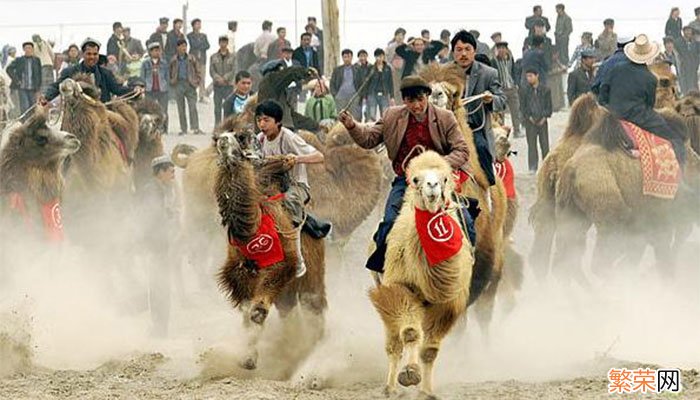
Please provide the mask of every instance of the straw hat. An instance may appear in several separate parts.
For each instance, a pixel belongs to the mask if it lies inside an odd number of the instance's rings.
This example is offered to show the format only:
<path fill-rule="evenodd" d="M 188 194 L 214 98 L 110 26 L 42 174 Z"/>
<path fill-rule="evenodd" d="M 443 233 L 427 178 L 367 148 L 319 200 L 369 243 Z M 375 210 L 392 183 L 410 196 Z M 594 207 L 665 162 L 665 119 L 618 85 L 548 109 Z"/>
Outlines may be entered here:
<path fill-rule="evenodd" d="M 639 64 L 649 64 L 655 59 L 659 52 L 659 45 L 649 41 L 648 37 L 644 34 L 640 34 L 636 38 L 634 42 L 625 45 L 624 50 L 625 55 L 634 63 Z"/>

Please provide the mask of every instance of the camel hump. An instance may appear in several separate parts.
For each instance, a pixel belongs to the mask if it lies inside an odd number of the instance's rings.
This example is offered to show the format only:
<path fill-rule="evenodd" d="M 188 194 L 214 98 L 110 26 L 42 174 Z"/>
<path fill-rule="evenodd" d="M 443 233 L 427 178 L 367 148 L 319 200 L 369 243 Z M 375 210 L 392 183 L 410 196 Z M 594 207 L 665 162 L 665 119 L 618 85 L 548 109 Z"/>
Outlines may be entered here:
<path fill-rule="evenodd" d="M 574 102 L 571 107 L 567 128 L 564 133 L 563 138 L 574 137 L 578 137 L 582 136 L 591 129 L 600 117 L 602 109 L 598 104 L 595 95 L 589 92 L 589 93 L 578 97 Z"/>
<path fill-rule="evenodd" d="M 182 143 L 178 143 L 173 149 L 171 153 L 171 159 L 175 165 L 181 168 L 186 169 L 189 162 L 191 155 L 197 151 L 197 147 L 188 144 Z"/>

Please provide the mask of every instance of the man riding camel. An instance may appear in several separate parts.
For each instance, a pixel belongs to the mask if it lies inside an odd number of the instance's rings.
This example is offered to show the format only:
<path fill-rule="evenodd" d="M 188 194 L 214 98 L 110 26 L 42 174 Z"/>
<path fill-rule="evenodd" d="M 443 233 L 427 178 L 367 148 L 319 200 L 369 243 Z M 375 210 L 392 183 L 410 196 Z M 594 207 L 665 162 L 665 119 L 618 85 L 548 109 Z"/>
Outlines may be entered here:
<path fill-rule="evenodd" d="M 599 103 L 608 108 L 615 116 L 632 123 L 647 131 L 670 141 L 680 165 L 684 165 L 685 154 L 684 137 L 683 133 L 675 131 L 654 109 L 656 98 L 656 88 L 658 81 L 654 74 L 646 66 L 655 59 L 659 52 L 659 47 L 656 43 L 650 42 L 646 35 L 640 33 L 633 42 L 626 45 L 623 50 L 628 59 L 615 66 L 603 79 L 599 96 Z"/>
<path fill-rule="evenodd" d="M 404 77 L 399 88 L 405 105 L 388 108 L 381 119 L 372 124 L 361 124 L 355 121 L 351 114 L 344 110 L 338 117 L 356 143 L 363 148 L 370 149 L 384 143 L 396 176 L 392 183 L 392 187 L 385 206 L 384 216 L 373 238 L 377 247 L 367 261 L 366 268 L 382 273 L 387 248 L 386 239 L 400 211 L 408 184 L 406 180 L 404 168 L 412 158 L 420 154 L 420 149 L 433 150 L 444 156 L 453 169 L 457 170 L 468 162 L 468 149 L 453 112 L 435 107 L 429 103 L 428 98 L 432 91 L 427 82 L 418 75 Z"/>
<path fill-rule="evenodd" d="M 99 58 L 100 42 L 95 39 L 87 38 L 81 43 L 81 48 L 83 59 L 79 64 L 64 69 L 57 81 L 51 84 L 42 95 L 39 100 L 40 104 L 44 105 L 55 98 L 60 94 L 59 89 L 59 85 L 66 79 L 71 78 L 78 73 L 83 73 L 92 74 L 95 79 L 95 85 L 101 90 L 101 96 L 100 100 L 105 103 L 111 100 L 112 95 L 122 96 L 131 93 L 132 89 L 119 84 L 110 70 L 102 66 L 98 65 Z M 143 88 L 137 88 L 136 91 L 143 93 Z"/>

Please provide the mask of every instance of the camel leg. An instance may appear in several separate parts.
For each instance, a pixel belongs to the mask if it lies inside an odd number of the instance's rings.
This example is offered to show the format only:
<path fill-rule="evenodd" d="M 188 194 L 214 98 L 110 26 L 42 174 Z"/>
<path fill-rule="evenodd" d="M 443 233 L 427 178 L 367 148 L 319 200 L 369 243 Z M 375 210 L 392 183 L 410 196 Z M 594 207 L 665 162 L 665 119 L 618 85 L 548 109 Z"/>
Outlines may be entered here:
<path fill-rule="evenodd" d="M 531 266 L 536 277 L 542 283 L 551 271 L 551 257 L 555 232 L 554 217 L 554 212 L 552 211 L 549 218 L 545 221 L 537 221 L 534 228 L 534 241 L 529 256 L 529 265 Z"/>
<path fill-rule="evenodd" d="M 385 348 L 389 361 L 389 365 L 385 389 L 384 390 L 384 394 L 388 397 L 395 395 L 398 391 L 397 384 L 398 384 L 399 366 L 403 353 L 403 344 L 400 337 L 397 332 L 393 331 L 391 332 L 387 330 L 386 335 L 386 344 Z"/>
<path fill-rule="evenodd" d="M 672 246 L 672 241 L 673 233 L 670 228 L 662 225 L 657 225 L 649 235 L 650 244 L 654 250 L 656 264 L 659 274 L 667 279 L 670 279 L 674 277 L 676 273 L 676 257 L 675 250 Z"/>
<path fill-rule="evenodd" d="M 557 209 L 557 226 L 555 236 L 555 246 L 552 270 L 554 275 L 561 281 L 567 283 L 571 281 L 576 281 L 586 288 L 590 287 L 590 283 L 583 273 L 582 262 L 586 247 L 586 234 L 590 227 L 591 223 L 581 211 L 573 205 Z"/>
<path fill-rule="evenodd" d="M 398 381 L 403 386 L 410 386 L 417 385 L 421 382 L 422 378 L 419 362 L 420 351 L 422 342 L 421 331 L 417 323 L 410 323 L 405 324 L 400 335 L 403 345 L 408 354 L 407 363 L 398 375 Z"/>
<path fill-rule="evenodd" d="M 500 281 L 500 275 L 498 276 L 493 276 L 490 283 L 475 304 L 475 315 L 481 329 L 483 341 L 488 345 L 489 343 L 490 336 L 489 332 L 495 306 L 495 300 Z"/>
<path fill-rule="evenodd" d="M 426 337 L 420 351 L 420 355 L 423 371 L 423 379 L 421 385 L 421 393 L 424 399 L 436 399 L 433 393 L 434 369 L 434 365 L 440 349 L 442 341 L 463 314 L 466 309 L 466 302 L 462 299 L 458 299 L 449 303 L 429 306 L 425 311 L 425 316 L 423 322 L 423 328 Z"/>
<path fill-rule="evenodd" d="M 616 261 L 619 259 L 619 254 L 616 250 L 621 243 L 622 237 L 611 227 L 598 225 L 600 226 L 596 226 L 597 230 L 596 241 L 592 261 L 592 271 L 597 275 L 601 277 L 607 277 L 614 270 Z"/>
<path fill-rule="evenodd" d="M 241 367 L 248 370 L 254 370 L 257 368 L 258 356 L 258 344 L 263 332 L 263 324 L 254 322 L 254 321 L 251 315 L 255 306 L 251 303 L 247 303 L 240 305 L 243 312 L 243 325 L 246 335 L 247 342 L 246 346 L 247 352 L 240 364 Z"/>

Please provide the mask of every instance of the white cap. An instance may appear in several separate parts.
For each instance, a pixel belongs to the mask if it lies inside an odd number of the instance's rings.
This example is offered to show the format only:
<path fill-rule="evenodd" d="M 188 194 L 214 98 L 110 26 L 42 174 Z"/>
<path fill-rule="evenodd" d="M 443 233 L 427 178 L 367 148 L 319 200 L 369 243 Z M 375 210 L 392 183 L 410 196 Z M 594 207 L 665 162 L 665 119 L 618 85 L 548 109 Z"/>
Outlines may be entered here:
<path fill-rule="evenodd" d="M 633 42 L 635 40 L 635 36 L 634 35 L 622 34 L 618 34 L 617 39 L 617 44 L 620 45 L 625 45 L 625 44 Z"/>

